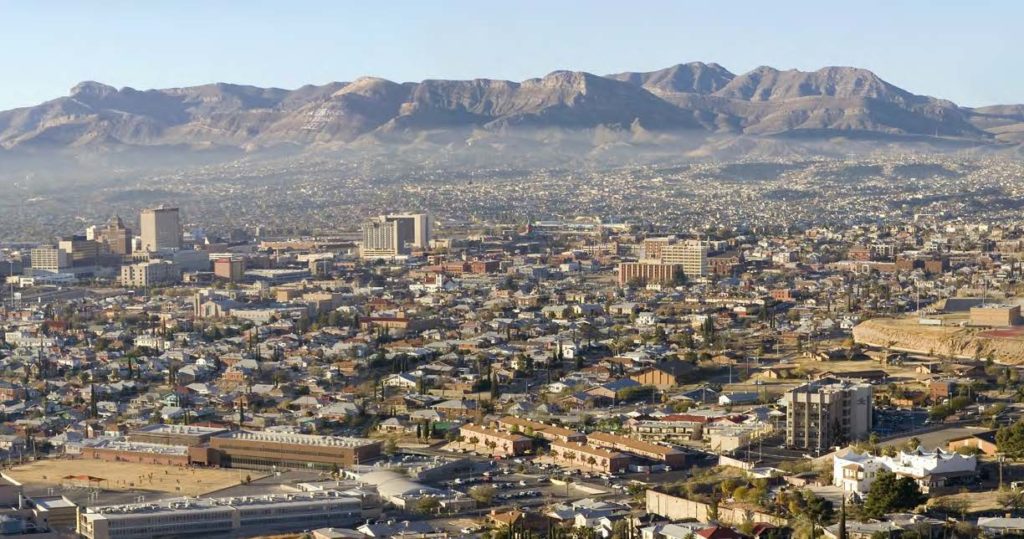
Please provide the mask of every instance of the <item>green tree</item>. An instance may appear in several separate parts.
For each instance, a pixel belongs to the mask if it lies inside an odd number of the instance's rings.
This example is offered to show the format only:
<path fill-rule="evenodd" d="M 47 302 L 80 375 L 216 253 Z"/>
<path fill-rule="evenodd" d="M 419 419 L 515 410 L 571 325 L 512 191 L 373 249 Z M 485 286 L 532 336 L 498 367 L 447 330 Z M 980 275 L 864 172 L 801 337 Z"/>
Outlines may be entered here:
<path fill-rule="evenodd" d="M 416 513 L 423 514 L 434 514 L 440 506 L 440 502 L 435 496 L 424 496 L 415 502 L 413 509 Z"/>
<path fill-rule="evenodd" d="M 901 510 L 911 510 L 926 500 L 915 481 L 908 477 L 898 477 L 891 472 L 883 471 L 879 472 L 871 486 L 864 502 L 863 511 L 865 515 L 871 518 L 878 518 L 890 512 Z"/>
<path fill-rule="evenodd" d="M 1024 454 L 1024 421 L 1019 421 L 1011 425 L 998 429 L 996 436 L 997 448 L 1008 457 L 1013 458 L 1021 458 Z"/>
<path fill-rule="evenodd" d="M 487 505 L 491 503 L 496 493 L 495 487 L 488 485 L 478 485 L 469 490 L 470 497 L 482 505 Z"/>

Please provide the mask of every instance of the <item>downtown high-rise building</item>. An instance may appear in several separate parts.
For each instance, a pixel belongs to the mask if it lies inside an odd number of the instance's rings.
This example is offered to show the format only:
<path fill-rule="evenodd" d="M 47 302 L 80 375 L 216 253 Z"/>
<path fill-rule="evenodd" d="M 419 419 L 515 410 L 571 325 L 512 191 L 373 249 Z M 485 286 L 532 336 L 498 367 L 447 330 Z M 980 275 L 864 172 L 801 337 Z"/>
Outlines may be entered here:
<path fill-rule="evenodd" d="M 151 252 L 168 249 L 180 249 L 182 245 L 182 232 L 178 208 L 162 208 L 146 209 L 141 212 L 140 222 L 141 246 L 143 251 Z"/>
<path fill-rule="evenodd" d="M 105 245 L 109 252 L 116 255 L 129 255 L 132 251 L 132 231 L 126 227 L 122 219 L 118 216 L 113 216 L 104 227 L 96 229 L 95 236 L 93 239 Z"/>
<path fill-rule="evenodd" d="M 428 214 L 392 214 L 379 216 L 363 224 L 362 235 L 361 257 L 366 258 L 383 258 L 409 254 L 414 249 L 429 249 L 431 220 Z"/>
<path fill-rule="evenodd" d="M 429 244 L 431 237 L 431 233 L 432 221 L 430 215 L 425 213 L 420 213 L 416 214 L 392 214 L 384 216 L 386 220 L 397 222 L 399 226 L 400 241 L 405 245 L 414 249 L 429 249 Z"/>
<path fill-rule="evenodd" d="M 389 220 L 382 216 L 370 220 L 362 225 L 362 242 L 360 252 L 360 256 L 364 258 L 384 258 L 397 256 L 408 252 L 402 239 L 403 235 L 407 235 L 399 221 Z"/>

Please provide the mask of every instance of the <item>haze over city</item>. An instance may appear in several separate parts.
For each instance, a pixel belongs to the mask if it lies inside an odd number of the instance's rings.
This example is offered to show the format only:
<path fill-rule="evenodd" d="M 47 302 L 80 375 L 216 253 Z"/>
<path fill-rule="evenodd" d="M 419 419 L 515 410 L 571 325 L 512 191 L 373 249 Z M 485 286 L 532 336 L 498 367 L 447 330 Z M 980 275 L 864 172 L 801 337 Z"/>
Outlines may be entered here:
<path fill-rule="evenodd" d="M 505 5 L 406 2 L 0 3 L 0 64 L 7 74 L 0 98 L 0 535 L 105 539 L 173 537 L 583 539 L 905 539 L 1017 537 L 1024 534 L 1024 284 L 1024 103 L 1017 34 L 1024 7 L 1008 1 L 721 4 L 679 2 L 528 2 Z"/>

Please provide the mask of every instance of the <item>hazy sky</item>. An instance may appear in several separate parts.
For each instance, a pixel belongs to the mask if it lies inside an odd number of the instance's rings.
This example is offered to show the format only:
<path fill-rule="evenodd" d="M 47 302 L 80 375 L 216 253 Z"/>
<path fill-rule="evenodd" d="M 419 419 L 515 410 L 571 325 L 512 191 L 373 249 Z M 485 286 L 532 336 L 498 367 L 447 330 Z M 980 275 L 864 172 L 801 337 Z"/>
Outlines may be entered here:
<path fill-rule="evenodd" d="M 373 75 L 400 81 L 482 77 L 521 80 L 559 69 L 584 70 L 601 74 L 629 70 L 652 70 L 687 61 L 718 62 L 737 74 L 763 64 L 779 68 L 815 69 L 828 65 L 853 65 L 871 69 L 887 80 L 914 92 L 947 98 L 966 105 L 1024 103 L 1023 2 L 1019 0 L 758 1 L 526 0 L 299 1 L 217 0 L 66 1 L 0 0 L 0 109 L 33 104 L 66 94 L 69 88 L 83 79 L 142 89 L 192 85 L 218 81 L 290 88 Z"/>

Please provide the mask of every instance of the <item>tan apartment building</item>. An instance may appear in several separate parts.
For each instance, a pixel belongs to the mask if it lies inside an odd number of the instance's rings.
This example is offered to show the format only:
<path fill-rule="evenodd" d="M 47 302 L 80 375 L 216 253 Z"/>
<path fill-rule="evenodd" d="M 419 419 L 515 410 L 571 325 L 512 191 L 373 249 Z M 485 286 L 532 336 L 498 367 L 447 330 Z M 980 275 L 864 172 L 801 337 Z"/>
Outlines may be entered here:
<path fill-rule="evenodd" d="M 473 424 L 467 424 L 460 427 L 460 434 L 463 438 L 463 443 L 471 444 L 478 453 L 505 456 L 520 456 L 533 449 L 533 440 L 526 436 L 504 432 Z"/>
<path fill-rule="evenodd" d="M 628 455 L 574 442 L 559 442 L 551 442 L 549 456 L 558 465 L 608 473 L 619 473 L 627 470 L 631 459 Z"/>
<path fill-rule="evenodd" d="M 586 441 L 586 435 L 577 431 L 523 418 L 519 418 L 514 416 L 504 416 L 497 421 L 499 428 L 506 431 L 513 432 L 517 431 L 525 434 L 539 436 L 549 441 L 577 442 L 582 443 Z"/>
<path fill-rule="evenodd" d="M 855 441 L 868 435 L 872 428 L 873 402 L 873 387 L 863 383 L 853 383 L 826 378 L 804 384 L 785 393 L 783 399 L 787 409 L 786 428 L 786 443 L 789 447 L 822 451 L 836 445 Z"/>
<path fill-rule="evenodd" d="M 675 468 L 681 468 L 685 465 L 686 457 L 685 453 L 678 449 L 635 439 L 603 432 L 593 432 L 588 435 L 587 440 L 590 445 L 637 455 L 651 460 L 660 461 Z"/>

